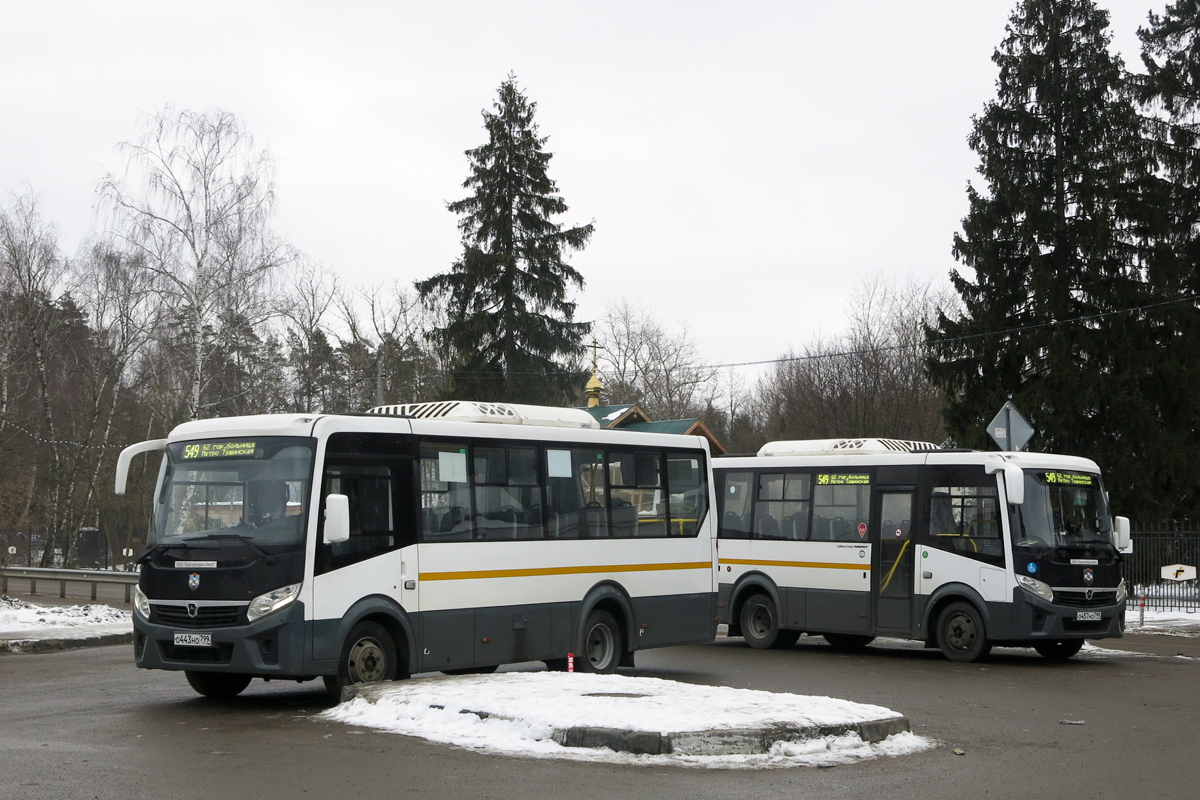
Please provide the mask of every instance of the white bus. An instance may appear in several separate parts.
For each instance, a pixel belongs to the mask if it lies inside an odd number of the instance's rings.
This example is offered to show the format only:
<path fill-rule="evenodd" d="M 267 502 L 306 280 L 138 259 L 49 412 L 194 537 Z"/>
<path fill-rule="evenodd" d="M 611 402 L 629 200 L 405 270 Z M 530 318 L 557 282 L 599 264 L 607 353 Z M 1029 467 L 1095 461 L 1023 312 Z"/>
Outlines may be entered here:
<path fill-rule="evenodd" d="M 267 415 L 188 422 L 175 428 L 167 438 L 126 447 L 118 462 L 116 492 L 124 493 L 130 461 L 137 453 L 164 451 L 135 604 L 135 659 L 138 667 L 184 671 L 191 686 L 205 696 L 230 697 L 242 691 L 252 678 L 306 680 L 322 676 L 331 694 L 350 683 L 398 678 L 425 671 L 486 672 L 506 663 L 543 660 L 552 668 L 565 668 L 570 655 L 580 671 L 610 672 L 632 662 L 636 649 L 712 641 L 716 632 L 715 539 L 707 443 L 702 437 L 603 430 L 583 410 L 462 402 L 385 406 L 363 415 Z"/>
<path fill-rule="evenodd" d="M 719 605 L 721 621 L 755 648 L 789 647 L 804 633 L 823 636 L 835 648 L 863 647 L 879 635 L 918 640 L 939 648 L 950 660 L 968 662 L 984 657 L 993 645 L 1031 646 L 1048 659 L 1066 659 L 1078 652 L 1085 640 L 1122 636 L 1126 598 L 1119 551 L 1129 544 L 1129 522 L 1123 517 L 1111 519 L 1098 465 L 1084 458 L 1038 453 L 941 450 L 931 443 L 873 439 L 771 442 L 755 456 L 718 458 L 714 463 L 719 519 Z"/>

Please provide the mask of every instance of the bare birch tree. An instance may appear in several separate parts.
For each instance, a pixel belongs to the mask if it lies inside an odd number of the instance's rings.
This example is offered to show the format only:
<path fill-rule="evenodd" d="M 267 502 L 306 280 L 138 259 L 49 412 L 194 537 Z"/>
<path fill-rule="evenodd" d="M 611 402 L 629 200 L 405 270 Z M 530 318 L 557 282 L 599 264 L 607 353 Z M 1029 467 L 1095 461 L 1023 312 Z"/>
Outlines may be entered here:
<path fill-rule="evenodd" d="M 276 239 L 270 226 L 275 210 L 272 160 L 267 152 L 256 149 L 251 135 L 235 115 L 217 110 L 202 113 L 168 108 L 148 119 L 143 137 L 120 145 L 129 162 L 124 178 L 109 173 L 99 186 L 112 216 L 113 233 L 140 254 L 145 268 L 157 278 L 158 287 L 179 319 L 190 348 L 186 416 L 193 419 L 221 399 L 205 401 L 206 364 L 214 348 L 213 335 L 224 319 L 255 326 L 275 312 L 267 297 L 278 268 L 292 257 L 288 248 Z"/>

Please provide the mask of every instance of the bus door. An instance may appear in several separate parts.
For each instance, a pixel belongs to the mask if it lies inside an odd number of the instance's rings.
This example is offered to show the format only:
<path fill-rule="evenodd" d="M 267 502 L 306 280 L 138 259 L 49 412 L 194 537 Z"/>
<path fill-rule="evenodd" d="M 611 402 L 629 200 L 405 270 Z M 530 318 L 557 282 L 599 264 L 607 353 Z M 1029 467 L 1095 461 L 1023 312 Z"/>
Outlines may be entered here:
<path fill-rule="evenodd" d="M 915 508 L 916 486 L 884 486 L 875 486 L 871 510 L 873 554 L 872 575 L 872 594 L 875 604 L 873 616 L 877 633 L 896 633 L 911 634 L 915 553 L 911 538 Z"/>

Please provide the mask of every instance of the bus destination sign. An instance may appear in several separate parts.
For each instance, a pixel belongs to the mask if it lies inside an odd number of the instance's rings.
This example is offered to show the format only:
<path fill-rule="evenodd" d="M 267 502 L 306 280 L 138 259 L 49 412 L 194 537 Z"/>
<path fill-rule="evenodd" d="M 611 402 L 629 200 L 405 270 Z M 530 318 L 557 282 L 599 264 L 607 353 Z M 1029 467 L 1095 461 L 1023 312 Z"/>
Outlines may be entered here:
<path fill-rule="evenodd" d="M 183 449 L 183 460 L 206 458 L 239 458 L 254 457 L 257 443 L 251 439 L 225 442 L 208 442 L 186 445 Z"/>
<path fill-rule="evenodd" d="M 870 474 L 817 474 L 817 485 L 870 485 Z"/>
<path fill-rule="evenodd" d="M 1081 486 L 1090 487 L 1094 485 L 1094 478 L 1092 475 L 1077 473 L 1055 472 L 1046 472 L 1045 477 L 1046 483 L 1051 484 L 1074 486 Z"/>

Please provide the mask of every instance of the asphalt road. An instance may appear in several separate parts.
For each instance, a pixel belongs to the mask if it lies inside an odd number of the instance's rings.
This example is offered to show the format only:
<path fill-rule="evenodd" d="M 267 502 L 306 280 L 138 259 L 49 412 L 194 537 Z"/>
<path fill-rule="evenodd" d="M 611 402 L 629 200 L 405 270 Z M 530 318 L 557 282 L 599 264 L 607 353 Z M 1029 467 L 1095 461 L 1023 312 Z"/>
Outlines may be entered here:
<path fill-rule="evenodd" d="M 604 765 L 489 756 L 313 719 L 328 703 L 317 684 L 254 683 L 240 699 L 221 705 L 194 696 L 179 673 L 136 671 L 127 646 L 0 657 L 0 800 L 99 798 L 298 798 L 302 797 L 603 798 L 917 797 L 926 798 L 1029 797 L 1073 798 L 1199 796 L 1196 759 L 1200 730 L 1200 661 L 1167 654 L 1149 657 L 1117 653 L 1052 664 L 1028 651 L 996 650 L 986 663 L 959 666 L 910 644 L 890 643 L 848 656 L 807 638 L 789 651 L 754 652 L 735 639 L 704 646 L 639 653 L 637 669 L 623 672 L 699 683 L 827 695 L 888 706 L 909 716 L 915 731 L 940 742 L 931 752 L 826 769 L 805 768 L 746 771 Z M 1121 642 L 1126 647 L 1165 642 L 1136 635 Z M 1195 651 L 1194 640 L 1172 639 L 1178 648 Z"/>

